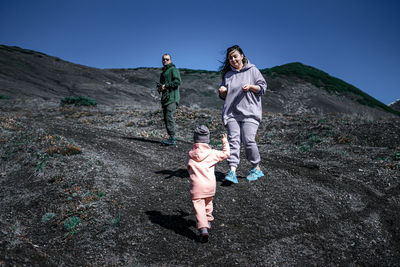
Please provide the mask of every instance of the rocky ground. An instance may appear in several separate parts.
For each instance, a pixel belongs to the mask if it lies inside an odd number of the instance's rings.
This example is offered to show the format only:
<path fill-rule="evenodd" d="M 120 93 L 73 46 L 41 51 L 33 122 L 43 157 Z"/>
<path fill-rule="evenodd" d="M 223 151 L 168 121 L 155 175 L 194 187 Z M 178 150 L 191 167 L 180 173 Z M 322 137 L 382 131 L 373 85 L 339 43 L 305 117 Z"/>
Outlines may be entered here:
<path fill-rule="evenodd" d="M 220 136 L 225 130 L 220 121 L 220 111 L 181 107 L 177 113 L 178 147 L 164 147 L 159 144 L 165 134 L 161 112 L 156 109 L 133 109 L 129 106 L 62 107 L 56 102 L 31 101 L 27 106 L 2 100 L 0 118 L 0 266 L 131 266 L 176 265 L 305 266 L 309 265 L 342 266 L 400 266 L 400 119 L 370 121 L 359 117 L 297 114 L 264 113 L 264 120 L 260 126 L 257 138 L 262 160 L 261 167 L 266 175 L 258 181 L 249 183 L 245 178 L 250 168 L 243 153 L 238 171 L 239 185 L 230 185 L 222 181 L 227 169 L 226 162 L 216 166 L 217 188 L 214 217 L 209 243 L 203 244 L 198 241 L 195 219 L 190 200 L 188 175 L 185 164 L 187 153 L 191 149 L 192 131 L 197 124 L 205 124 L 210 128 L 213 148 L 221 149 Z"/>

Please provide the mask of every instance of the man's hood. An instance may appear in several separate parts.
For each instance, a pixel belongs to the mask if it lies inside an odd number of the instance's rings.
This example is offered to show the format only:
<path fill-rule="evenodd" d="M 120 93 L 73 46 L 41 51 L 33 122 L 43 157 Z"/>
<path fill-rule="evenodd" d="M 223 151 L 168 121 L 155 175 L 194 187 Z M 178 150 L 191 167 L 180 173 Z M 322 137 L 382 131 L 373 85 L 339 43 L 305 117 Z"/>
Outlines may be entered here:
<path fill-rule="evenodd" d="M 192 147 L 191 152 L 190 150 L 189 155 L 190 159 L 192 159 L 197 162 L 201 162 L 202 161 L 210 154 L 211 150 L 210 146 L 208 144 L 204 143 L 195 143 Z"/>

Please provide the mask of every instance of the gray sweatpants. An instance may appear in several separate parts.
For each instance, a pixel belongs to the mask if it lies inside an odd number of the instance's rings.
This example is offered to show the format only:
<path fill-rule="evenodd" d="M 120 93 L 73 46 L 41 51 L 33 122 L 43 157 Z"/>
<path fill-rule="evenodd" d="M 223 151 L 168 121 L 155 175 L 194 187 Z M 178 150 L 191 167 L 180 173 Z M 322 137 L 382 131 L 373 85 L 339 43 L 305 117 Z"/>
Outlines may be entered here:
<path fill-rule="evenodd" d="M 240 161 L 240 151 L 241 141 L 243 144 L 247 159 L 251 163 L 253 167 L 257 166 L 261 160 L 259 152 L 255 139 L 258 127 L 257 123 L 249 122 L 243 122 L 234 120 L 230 120 L 226 126 L 228 133 L 228 137 L 230 148 L 230 156 L 227 160 L 228 164 L 233 167 L 237 167 Z"/>

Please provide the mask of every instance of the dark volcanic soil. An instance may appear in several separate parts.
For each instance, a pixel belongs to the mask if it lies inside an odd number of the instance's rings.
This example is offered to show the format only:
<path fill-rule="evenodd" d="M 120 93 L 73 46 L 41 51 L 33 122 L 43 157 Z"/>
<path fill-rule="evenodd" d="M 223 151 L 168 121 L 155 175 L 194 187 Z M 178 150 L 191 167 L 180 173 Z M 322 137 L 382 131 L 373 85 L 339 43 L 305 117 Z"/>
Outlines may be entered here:
<path fill-rule="evenodd" d="M 216 167 L 217 189 L 213 224 L 209 243 L 203 244 L 198 241 L 194 215 L 190 200 L 188 175 L 185 164 L 195 125 L 205 122 L 211 130 L 213 146 L 221 150 L 220 136 L 225 130 L 221 124 L 218 110 L 194 110 L 181 107 L 177 115 L 179 139 L 178 148 L 160 146 L 164 132 L 160 111 L 132 110 L 129 106 L 113 107 L 99 106 L 94 108 L 72 107 L 59 107 L 57 103 L 27 108 L 15 108 L 12 103 L 2 102 L 0 121 L 0 163 L 0 265 L 51 266 L 98 266 L 105 265 L 128 266 L 175 265 L 305 266 L 309 265 L 346 266 L 368 265 L 398 266 L 400 262 L 400 120 L 370 121 L 348 117 L 265 113 L 257 136 L 262 159 L 261 168 L 267 176 L 250 184 L 245 178 L 250 167 L 244 157 L 238 170 L 239 184 L 231 185 L 221 182 L 228 168 L 225 162 Z"/>

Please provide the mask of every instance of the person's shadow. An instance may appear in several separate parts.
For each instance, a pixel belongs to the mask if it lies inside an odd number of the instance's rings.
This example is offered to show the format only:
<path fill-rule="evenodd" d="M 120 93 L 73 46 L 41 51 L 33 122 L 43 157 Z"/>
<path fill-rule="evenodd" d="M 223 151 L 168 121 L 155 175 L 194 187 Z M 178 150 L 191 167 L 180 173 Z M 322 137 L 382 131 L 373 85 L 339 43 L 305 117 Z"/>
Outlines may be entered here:
<path fill-rule="evenodd" d="M 161 142 L 157 140 L 153 140 L 141 137 L 134 137 L 124 136 L 120 136 L 122 139 L 131 140 L 137 141 L 150 143 L 159 144 L 161 145 Z"/>
<path fill-rule="evenodd" d="M 167 229 L 172 230 L 176 233 L 183 236 L 188 238 L 199 242 L 198 236 L 189 228 L 191 227 L 196 227 L 196 221 L 189 219 L 184 219 L 190 214 L 178 209 L 179 215 L 171 215 L 163 214 L 161 211 L 152 211 L 147 211 L 145 212 L 149 218 L 151 222 L 159 225 Z"/>
<path fill-rule="evenodd" d="M 184 169 L 180 168 L 182 169 L 172 170 L 165 170 L 157 171 L 154 173 L 159 174 L 168 175 L 163 179 L 169 179 L 174 177 L 181 178 L 189 178 L 189 174 L 187 170 L 188 169 Z"/>

